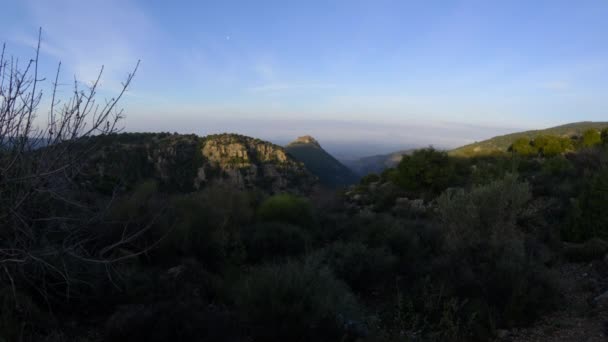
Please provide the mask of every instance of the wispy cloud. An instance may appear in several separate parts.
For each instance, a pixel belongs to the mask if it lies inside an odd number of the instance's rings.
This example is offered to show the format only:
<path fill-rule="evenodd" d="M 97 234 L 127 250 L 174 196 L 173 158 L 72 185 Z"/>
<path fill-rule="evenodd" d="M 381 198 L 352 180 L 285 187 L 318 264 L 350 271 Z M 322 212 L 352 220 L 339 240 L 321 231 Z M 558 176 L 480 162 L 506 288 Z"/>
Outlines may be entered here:
<path fill-rule="evenodd" d="M 329 83 L 325 84 L 326 83 L 271 83 L 258 86 L 250 87 L 249 90 L 255 92 L 277 92 L 293 90 L 298 90 L 323 89 L 332 89 L 337 87 L 337 85 Z"/>
<path fill-rule="evenodd" d="M 31 27 L 42 27 L 43 33 L 41 48 L 42 52 L 52 56 L 63 62 L 64 70 L 84 82 L 90 82 L 96 78 L 102 65 L 106 65 L 103 79 L 106 89 L 118 88 L 126 75 L 134 66 L 138 59 L 144 58 L 143 54 L 150 39 L 157 31 L 143 10 L 130 0 L 89 1 L 65 0 L 46 1 L 42 0 L 26 0 L 25 5 Z M 37 41 L 34 32 L 20 32 L 16 40 L 25 45 L 34 46 Z"/>
<path fill-rule="evenodd" d="M 570 83 L 566 81 L 548 81 L 550 82 L 545 82 L 540 84 L 540 88 L 548 90 L 559 91 L 561 91 L 566 90 L 570 88 Z"/>

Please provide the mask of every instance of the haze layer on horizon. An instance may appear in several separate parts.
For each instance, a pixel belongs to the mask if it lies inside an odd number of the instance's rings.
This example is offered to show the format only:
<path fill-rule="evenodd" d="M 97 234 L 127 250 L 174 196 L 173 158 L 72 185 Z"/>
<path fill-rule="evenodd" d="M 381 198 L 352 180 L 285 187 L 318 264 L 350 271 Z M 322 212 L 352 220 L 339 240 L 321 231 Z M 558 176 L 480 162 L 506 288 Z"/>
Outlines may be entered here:
<path fill-rule="evenodd" d="M 236 132 L 274 141 L 287 141 L 306 133 L 333 144 L 363 141 L 380 146 L 433 145 L 448 148 L 521 129 L 540 128 L 581 120 L 605 121 L 608 95 L 608 1 L 383 1 L 173 1 L 115 0 L 93 1 L 63 0 L 28 0 L 3 2 L 1 40 L 7 43 L 7 51 L 24 60 L 32 57 L 39 27 L 43 28 L 41 75 L 52 80 L 57 63 L 62 60 L 60 95 L 69 95 L 72 77 L 89 83 L 102 65 L 106 65 L 101 96 L 112 96 L 139 58 L 143 62 L 132 87 L 122 104 L 127 114 L 126 131 L 164 131 L 199 134 Z"/>

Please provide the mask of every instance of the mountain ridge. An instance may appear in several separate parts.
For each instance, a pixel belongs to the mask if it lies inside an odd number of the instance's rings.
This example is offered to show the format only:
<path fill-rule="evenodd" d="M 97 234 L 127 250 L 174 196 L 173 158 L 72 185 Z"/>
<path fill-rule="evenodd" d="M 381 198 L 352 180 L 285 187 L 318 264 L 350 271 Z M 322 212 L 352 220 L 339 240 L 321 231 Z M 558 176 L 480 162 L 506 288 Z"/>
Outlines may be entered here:
<path fill-rule="evenodd" d="M 580 121 L 542 129 L 517 132 L 493 137 L 485 140 L 469 144 L 453 149 L 448 152 L 451 156 L 462 157 L 484 155 L 507 152 L 510 145 L 519 138 L 525 137 L 532 139 L 540 135 L 568 136 L 581 135 L 586 129 L 595 129 L 600 130 L 608 127 L 608 122 Z"/>
<path fill-rule="evenodd" d="M 110 183 L 118 179 L 124 184 L 133 184 L 146 179 L 157 179 L 167 189 L 178 191 L 194 191 L 211 184 L 224 183 L 243 189 L 259 189 L 268 193 L 292 192 L 305 194 L 310 192 L 317 183 L 317 178 L 300 162 L 291 157 L 283 147 L 259 139 L 236 134 L 227 133 L 204 136 L 163 133 L 123 133 L 95 138 L 100 148 L 88 159 L 88 174 L 95 175 L 103 182 Z"/>
<path fill-rule="evenodd" d="M 303 163 L 309 171 L 318 176 L 321 184 L 331 187 L 339 187 L 354 184 L 358 179 L 357 175 L 350 169 L 322 148 L 318 141 L 311 136 L 305 135 L 298 138 L 285 146 L 285 150 L 292 156 Z"/>

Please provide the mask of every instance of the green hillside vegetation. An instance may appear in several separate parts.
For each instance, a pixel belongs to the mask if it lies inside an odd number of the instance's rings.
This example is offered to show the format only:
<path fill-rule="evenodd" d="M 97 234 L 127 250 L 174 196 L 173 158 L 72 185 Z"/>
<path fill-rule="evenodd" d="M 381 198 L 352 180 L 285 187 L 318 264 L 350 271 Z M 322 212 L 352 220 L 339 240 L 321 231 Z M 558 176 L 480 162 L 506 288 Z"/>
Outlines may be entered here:
<path fill-rule="evenodd" d="M 72 207 L 53 197 L 37 197 L 46 204 L 32 212 L 32 230 L 41 236 L 32 258 L 14 264 L 7 258 L 1 291 L 0 335 L 5 340 L 39 341 L 50 336 L 62 336 L 69 340 L 91 335 L 87 341 L 196 341 L 203 339 L 218 341 L 397 341 L 406 336 L 424 341 L 494 341 L 501 331 L 533 325 L 567 304 L 559 276 L 562 265 L 601 263 L 608 250 L 608 225 L 606 189 L 608 182 L 607 133 L 584 133 L 577 148 L 573 139 L 542 134 L 533 139 L 518 139 L 507 155 L 459 158 L 432 148 L 418 149 L 381 174 L 371 174 L 346 191 L 298 194 L 293 187 L 275 194 L 270 183 L 256 182 L 254 187 L 244 187 L 238 182 L 209 182 L 197 188 L 182 180 L 202 165 L 213 161 L 229 170 L 249 169 L 252 162 L 298 165 L 262 141 L 230 134 L 205 138 L 167 134 L 130 134 L 96 137 L 102 146 L 123 146 L 99 152 L 126 166 L 124 177 L 106 179 L 106 186 L 115 182 L 111 192 L 77 181 L 62 197 L 88 206 Z M 42 257 L 56 272 L 38 272 L 31 268 Z M 76 247 L 61 248 L 76 237 L 85 238 Z M 69 216 L 72 220 L 59 222 L 36 218 Z M 190 158 L 206 146 L 213 147 L 200 159 Z M 75 249 L 87 250 L 87 259 L 73 253 Z M 77 231 L 66 230 L 72 222 L 78 222 Z M 47 284 L 42 297 L 36 284 Z M 161 169 L 148 159 L 163 160 Z"/>
<path fill-rule="evenodd" d="M 541 130 L 534 130 L 521 132 L 495 137 L 484 141 L 478 142 L 460 147 L 449 152 L 451 156 L 460 157 L 500 154 L 508 152 L 508 148 L 519 139 L 526 139 L 533 140 L 540 135 L 553 136 L 563 138 L 581 137 L 585 131 L 592 129 L 599 132 L 608 127 L 608 122 L 578 122 Z"/>
<path fill-rule="evenodd" d="M 297 140 L 289 144 L 284 149 L 297 160 L 302 162 L 306 167 L 309 170 L 318 177 L 320 182 L 325 185 L 331 187 L 341 187 L 353 184 L 359 179 L 354 172 L 344 165 L 331 155 L 324 150 L 312 137 L 302 137 Z"/>
<path fill-rule="evenodd" d="M 394 167 L 400 162 L 402 156 L 407 155 L 412 153 L 413 149 L 403 150 L 387 154 L 377 155 L 362 158 L 354 160 L 345 161 L 344 163 L 359 176 L 364 176 L 371 173 L 380 173 L 386 169 Z"/>

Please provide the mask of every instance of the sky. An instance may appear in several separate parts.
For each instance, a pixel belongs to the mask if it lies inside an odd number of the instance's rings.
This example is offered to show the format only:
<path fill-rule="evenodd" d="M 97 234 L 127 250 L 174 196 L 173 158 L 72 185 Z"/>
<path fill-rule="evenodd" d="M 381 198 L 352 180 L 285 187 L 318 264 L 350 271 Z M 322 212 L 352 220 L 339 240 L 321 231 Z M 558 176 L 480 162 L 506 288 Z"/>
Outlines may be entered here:
<path fill-rule="evenodd" d="M 118 91 L 128 72 L 141 60 L 141 66 L 127 96 L 121 102 L 127 116 L 123 124 L 126 131 L 164 131 L 203 134 L 234 131 L 274 141 L 287 141 L 307 133 L 328 144 L 366 143 L 384 148 L 415 145 L 450 147 L 517 130 L 548 127 L 569 122 L 607 120 L 608 101 L 608 0 L 559 0 L 407 1 L 371 0 L 243 1 L 79 0 L 2 0 L 0 42 L 6 43 L 8 53 L 24 60 L 32 57 L 39 27 L 42 27 L 41 74 L 52 80 L 57 63 L 61 61 L 62 94 L 68 96 L 74 77 L 85 84 L 95 78 L 101 65 L 105 66 L 100 95 L 110 97 Z"/>

